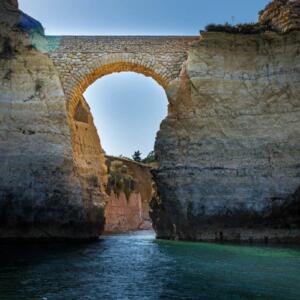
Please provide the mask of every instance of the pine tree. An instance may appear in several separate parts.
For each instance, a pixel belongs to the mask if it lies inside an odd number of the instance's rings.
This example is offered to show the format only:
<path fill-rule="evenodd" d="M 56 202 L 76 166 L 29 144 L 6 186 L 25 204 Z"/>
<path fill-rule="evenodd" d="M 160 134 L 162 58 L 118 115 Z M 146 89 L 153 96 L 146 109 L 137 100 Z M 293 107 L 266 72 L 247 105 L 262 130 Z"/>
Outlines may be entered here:
<path fill-rule="evenodd" d="M 142 161 L 141 157 L 142 153 L 138 150 L 139 151 L 135 151 L 132 157 L 133 160 L 137 162 L 141 162 Z"/>

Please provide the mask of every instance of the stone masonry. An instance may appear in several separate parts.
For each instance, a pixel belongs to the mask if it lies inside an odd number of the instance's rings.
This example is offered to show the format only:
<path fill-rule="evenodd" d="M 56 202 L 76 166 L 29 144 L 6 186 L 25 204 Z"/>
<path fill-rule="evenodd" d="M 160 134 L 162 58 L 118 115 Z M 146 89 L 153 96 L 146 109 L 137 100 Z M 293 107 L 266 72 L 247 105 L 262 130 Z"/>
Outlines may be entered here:
<path fill-rule="evenodd" d="M 187 51 L 192 41 L 197 41 L 200 37 L 193 37 L 143 36 L 128 37 L 114 36 L 106 36 L 90 37 L 78 36 L 54 37 L 47 37 L 48 43 L 48 51 L 51 58 L 59 71 L 61 80 L 67 97 L 71 99 L 84 92 L 87 87 L 100 77 L 114 72 L 131 71 L 142 73 L 147 76 L 151 76 L 159 83 L 166 88 L 171 81 L 178 77 L 183 63 L 187 58 Z"/>

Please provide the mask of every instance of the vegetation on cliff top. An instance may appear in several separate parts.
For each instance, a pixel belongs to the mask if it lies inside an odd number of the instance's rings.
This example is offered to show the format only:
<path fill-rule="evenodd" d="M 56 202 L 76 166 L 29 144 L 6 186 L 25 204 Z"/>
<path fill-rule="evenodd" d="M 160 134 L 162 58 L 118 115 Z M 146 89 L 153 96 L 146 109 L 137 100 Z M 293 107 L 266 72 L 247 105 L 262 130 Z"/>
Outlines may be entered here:
<path fill-rule="evenodd" d="M 150 151 L 148 155 L 143 159 L 141 157 L 142 153 L 138 150 L 139 151 L 135 151 L 132 157 L 133 160 L 137 162 L 142 162 L 140 163 L 148 164 L 155 163 L 157 161 L 155 156 L 155 152 L 154 151 Z"/>
<path fill-rule="evenodd" d="M 142 162 L 141 156 L 142 154 L 138 149 L 137 152 L 136 150 L 132 156 L 132 159 L 137 162 Z"/>
<path fill-rule="evenodd" d="M 155 152 L 153 150 L 149 152 L 149 154 L 144 158 L 142 158 L 142 153 L 139 150 L 135 151 L 131 158 L 121 155 L 118 157 L 134 161 L 138 163 L 147 164 L 152 164 L 150 165 L 157 163 L 157 158 L 156 160 Z"/>
<path fill-rule="evenodd" d="M 151 151 L 142 161 L 142 163 L 147 164 L 152 164 L 157 162 L 157 160 L 155 156 L 155 152 L 153 151 Z"/>
<path fill-rule="evenodd" d="M 259 23 L 248 23 L 232 25 L 228 23 L 224 23 L 226 24 L 210 24 L 205 27 L 205 31 L 208 32 L 223 32 L 233 34 L 256 34 L 263 33 L 267 31 L 277 31 L 270 25 L 263 25 Z"/>
<path fill-rule="evenodd" d="M 119 197 L 122 191 L 125 195 L 128 202 L 129 199 L 131 194 L 134 190 L 135 184 L 134 180 L 132 176 L 128 174 L 128 167 L 125 165 L 120 161 L 113 161 L 110 166 L 109 169 L 107 188 L 107 194 L 111 195 L 112 191 Z"/>

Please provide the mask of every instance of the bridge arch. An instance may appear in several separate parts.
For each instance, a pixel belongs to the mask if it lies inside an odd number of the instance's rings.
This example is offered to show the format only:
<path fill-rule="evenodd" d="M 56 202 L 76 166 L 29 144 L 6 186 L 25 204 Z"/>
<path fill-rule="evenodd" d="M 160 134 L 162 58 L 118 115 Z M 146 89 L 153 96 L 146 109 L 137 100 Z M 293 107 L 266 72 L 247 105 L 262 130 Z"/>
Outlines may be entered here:
<path fill-rule="evenodd" d="M 47 36 L 47 52 L 56 67 L 65 95 L 67 118 L 69 124 L 74 166 L 74 170 L 81 182 L 86 206 L 90 203 L 100 203 L 105 195 L 105 186 L 107 175 L 107 170 L 105 162 L 105 154 L 102 148 L 100 139 L 94 124 L 90 108 L 83 95 L 86 89 L 95 81 L 103 76 L 116 72 L 129 71 L 143 74 L 151 77 L 162 86 L 168 96 L 171 82 L 179 78 L 182 67 L 187 58 L 187 54 L 191 44 L 199 40 L 199 37 L 167 36 Z"/>
<path fill-rule="evenodd" d="M 99 59 L 93 60 L 87 63 L 83 63 L 79 66 L 70 74 L 69 79 L 64 86 L 67 99 L 67 105 L 68 109 L 74 108 L 88 87 L 101 77 L 117 72 L 136 72 L 152 78 L 166 90 L 171 80 L 168 75 L 168 71 L 164 66 L 160 65 L 150 56 L 146 56 L 123 54 L 110 54 L 100 57 Z"/>
<path fill-rule="evenodd" d="M 114 72 L 131 71 L 141 73 L 147 76 L 150 76 L 166 90 L 170 82 L 179 77 L 182 66 L 187 57 L 187 53 L 191 44 L 199 40 L 199 36 L 91 36 L 49 36 L 47 39 L 47 45 L 48 53 L 55 65 L 58 71 L 65 93 L 67 101 L 67 105 L 72 104 L 86 89 L 90 85 L 96 80 L 103 76 Z"/>
<path fill-rule="evenodd" d="M 101 132 L 97 132 L 89 106 L 84 97 L 84 93 L 89 86 L 102 77 L 113 73 L 126 72 L 133 72 L 142 74 L 153 79 L 166 91 L 171 80 L 170 74 L 166 68 L 158 63 L 149 55 L 110 54 L 104 55 L 97 59 L 90 60 L 89 62 L 83 61 L 76 66 L 65 81 L 62 80 L 65 91 L 66 99 L 66 105 L 71 136 L 73 154 L 76 170 L 83 186 L 88 187 L 84 190 L 93 190 L 91 185 L 98 184 L 100 193 L 105 193 L 105 186 L 107 178 L 107 170 L 105 162 L 105 153 L 101 144 Z M 95 197 L 95 195 L 87 195 L 83 198 Z"/>

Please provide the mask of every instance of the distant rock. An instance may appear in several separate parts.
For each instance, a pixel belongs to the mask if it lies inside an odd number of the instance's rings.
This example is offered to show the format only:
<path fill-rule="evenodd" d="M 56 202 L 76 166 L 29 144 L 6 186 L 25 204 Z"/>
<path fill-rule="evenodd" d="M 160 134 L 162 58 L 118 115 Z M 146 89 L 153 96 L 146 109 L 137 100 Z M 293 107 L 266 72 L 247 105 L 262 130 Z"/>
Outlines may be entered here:
<path fill-rule="evenodd" d="M 154 193 L 153 181 L 152 180 L 151 169 L 149 166 L 126 159 L 109 156 L 106 156 L 106 159 L 108 170 L 110 170 L 112 164 L 116 162 L 120 163 L 126 168 L 126 172 L 133 180 L 133 190 L 127 195 L 122 191 L 115 193 L 112 189 L 108 193 L 109 196 L 105 211 L 105 216 L 106 220 L 105 227 L 105 232 L 116 233 L 140 230 L 145 230 L 152 229 L 152 226 L 149 214 L 150 209 L 149 204 Z"/>

